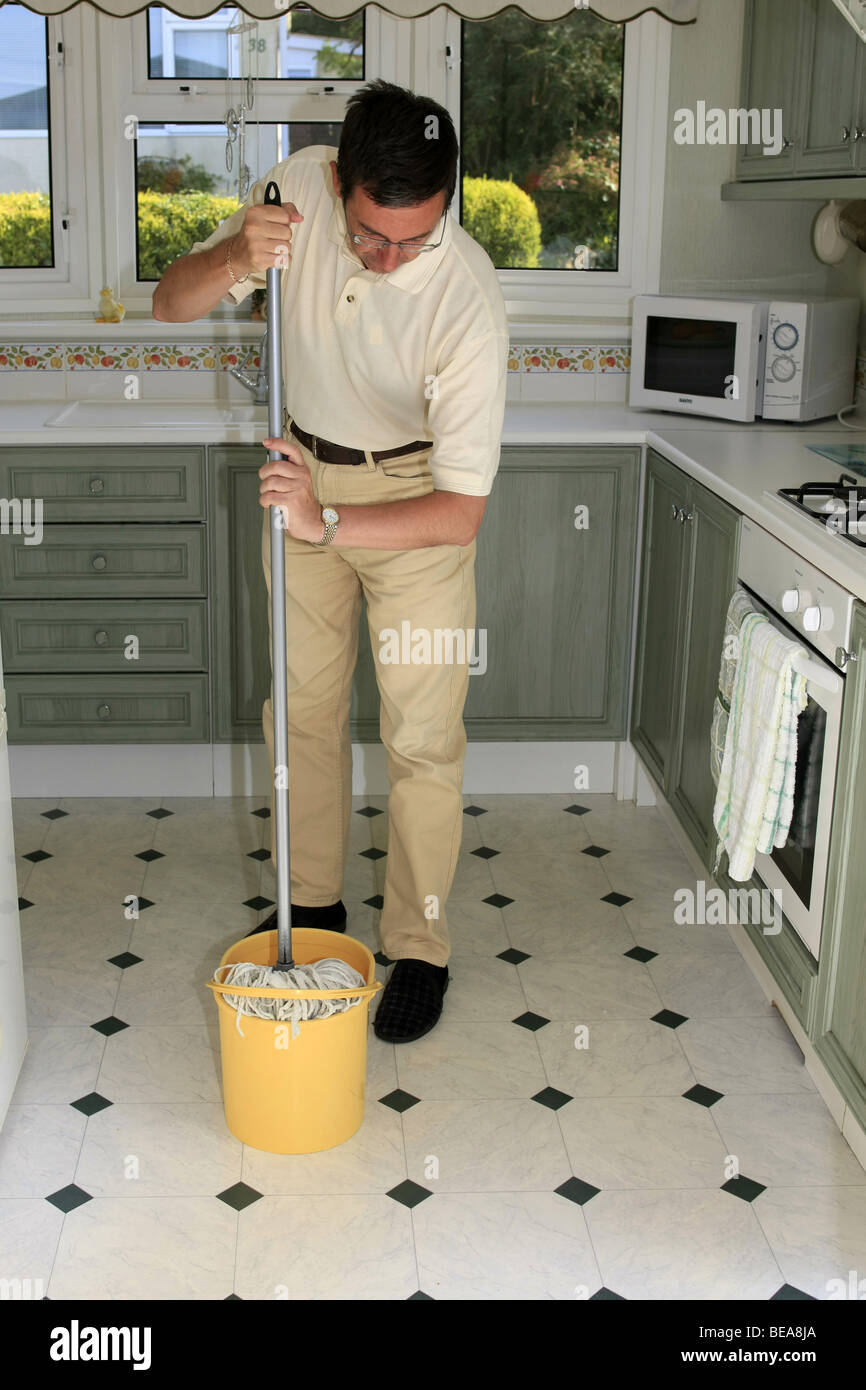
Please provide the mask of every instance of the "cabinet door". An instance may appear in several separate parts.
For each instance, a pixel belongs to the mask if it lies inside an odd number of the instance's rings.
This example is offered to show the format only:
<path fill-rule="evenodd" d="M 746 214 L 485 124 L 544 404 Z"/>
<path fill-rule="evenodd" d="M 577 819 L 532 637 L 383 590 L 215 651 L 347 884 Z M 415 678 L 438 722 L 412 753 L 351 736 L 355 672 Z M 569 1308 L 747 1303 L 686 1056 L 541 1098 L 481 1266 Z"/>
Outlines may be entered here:
<path fill-rule="evenodd" d="M 831 836 L 830 854 L 819 964 L 818 1004 L 813 1040 L 817 1052 L 831 1073 L 861 1126 L 866 1127 L 866 696 L 866 605 L 855 601 L 851 647 L 857 659 L 848 663 Z"/>
<path fill-rule="evenodd" d="M 780 153 L 765 155 L 763 139 L 739 145 L 737 159 L 737 179 L 766 179 L 792 176 L 794 145 L 798 125 L 797 94 L 805 0 L 747 0 L 745 15 L 740 106 L 745 109 L 770 112 L 770 131 L 773 131 L 774 111 L 780 110 L 783 147 Z"/>
<path fill-rule="evenodd" d="M 262 707 L 270 692 L 271 680 L 267 591 L 261 557 L 262 511 L 259 501 L 258 470 L 263 459 L 260 447 L 211 447 L 209 451 L 210 501 L 212 692 L 214 742 L 263 742 Z M 362 607 L 358 654 L 349 726 L 354 740 L 375 741 L 378 737 L 379 700 L 365 614 Z"/>
<path fill-rule="evenodd" d="M 851 27 L 835 7 L 820 0 L 806 0 L 803 30 L 803 51 L 800 71 L 801 113 L 794 155 L 794 173 L 801 176 L 834 173 L 843 174 L 855 172 L 858 151 L 859 90 L 861 75 L 863 45 Z"/>
<path fill-rule="evenodd" d="M 689 491 L 687 475 L 649 448 L 647 460 L 638 628 L 630 738 L 667 796 L 678 721 L 679 655 L 683 640 L 681 618 L 686 567 L 684 563 L 686 524 L 678 521 L 680 510 L 688 511 Z"/>
<path fill-rule="evenodd" d="M 688 550 L 687 563 L 688 577 L 683 628 L 684 650 L 679 727 L 670 774 L 669 800 L 709 870 L 712 866 L 716 842 L 712 816 L 716 791 L 710 768 L 710 735 L 728 603 L 736 586 L 740 513 L 693 479 L 690 485 L 691 500 L 684 529 Z"/>
<path fill-rule="evenodd" d="M 640 452 L 632 447 L 535 447 L 503 448 L 500 467 L 476 542 L 477 641 L 486 641 L 486 668 L 470 677 L 464 720 L 469 739 L 614 739 L 626 737 Z"/>

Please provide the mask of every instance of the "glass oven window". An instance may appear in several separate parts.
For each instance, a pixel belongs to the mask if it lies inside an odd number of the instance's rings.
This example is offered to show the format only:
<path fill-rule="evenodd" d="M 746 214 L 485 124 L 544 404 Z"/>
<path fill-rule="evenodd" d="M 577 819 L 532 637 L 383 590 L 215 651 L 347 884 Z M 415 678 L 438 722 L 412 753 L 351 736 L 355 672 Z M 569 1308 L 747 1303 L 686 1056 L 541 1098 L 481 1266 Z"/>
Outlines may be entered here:
<path fill-rule="evenodd" d="M 786 844 L 782 847 L 773 849 L 771 856 L 804 906 L 810 909 L 820 788 L 823 762 L 827 713 L 810 695 L 806 706 L 799 715 L 793 813 Z"/>

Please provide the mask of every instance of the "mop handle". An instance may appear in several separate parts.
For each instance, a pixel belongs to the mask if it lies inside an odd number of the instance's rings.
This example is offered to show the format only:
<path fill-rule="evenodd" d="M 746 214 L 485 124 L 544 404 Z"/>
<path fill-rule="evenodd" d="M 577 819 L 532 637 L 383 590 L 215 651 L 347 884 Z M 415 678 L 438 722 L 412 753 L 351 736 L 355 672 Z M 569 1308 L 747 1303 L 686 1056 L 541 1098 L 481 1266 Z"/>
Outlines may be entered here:
<path fill-rule="evenodd" d="M 270 566 L 274 745 L 274 788 L 277 907 L 277 968 L 293 968 L 291 930 L 287 680 L 284 516 L 278 504 L 270 508 Z M 282 439 L 282 349 L 280 267 L 267 268 L 268 394 L 268 425 L 270 438 Z M 282 205 L 279 189 L 274 180 L 269 180 L 265 191 L 264 204 Z M 279 449 L 269 450 L 268 461 L 279 461 L 283 456 Z"/>

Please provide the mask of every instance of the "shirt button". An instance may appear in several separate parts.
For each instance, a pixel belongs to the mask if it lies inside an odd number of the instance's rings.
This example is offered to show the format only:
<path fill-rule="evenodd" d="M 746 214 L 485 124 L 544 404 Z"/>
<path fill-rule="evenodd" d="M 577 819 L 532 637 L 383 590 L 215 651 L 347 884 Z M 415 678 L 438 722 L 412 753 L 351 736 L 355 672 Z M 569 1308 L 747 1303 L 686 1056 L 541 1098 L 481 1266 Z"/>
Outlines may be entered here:
<path fill-rule="evenodd" d="M 348 295 L 347 296 L 347 301 L 351 303 L 354 302 L 354 295 L 350 294 Z"/>

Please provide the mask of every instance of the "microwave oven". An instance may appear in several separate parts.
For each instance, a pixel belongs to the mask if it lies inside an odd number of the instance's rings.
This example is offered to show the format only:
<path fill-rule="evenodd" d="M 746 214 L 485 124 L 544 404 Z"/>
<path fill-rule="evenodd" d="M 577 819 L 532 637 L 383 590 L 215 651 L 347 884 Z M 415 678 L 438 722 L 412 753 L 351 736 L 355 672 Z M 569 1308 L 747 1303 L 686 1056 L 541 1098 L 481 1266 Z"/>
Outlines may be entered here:
<path fill-rule="evenodd" d="M 816 295 L 801 295 L 784 299 L 653 295 L 638 295 L 633 305 L 629 406 L 711 416 L 738 422 L 755 420 L 807 421 L 832 416 L 854 402 L 860 300 Z"/>

